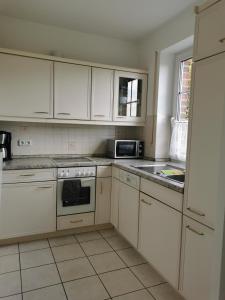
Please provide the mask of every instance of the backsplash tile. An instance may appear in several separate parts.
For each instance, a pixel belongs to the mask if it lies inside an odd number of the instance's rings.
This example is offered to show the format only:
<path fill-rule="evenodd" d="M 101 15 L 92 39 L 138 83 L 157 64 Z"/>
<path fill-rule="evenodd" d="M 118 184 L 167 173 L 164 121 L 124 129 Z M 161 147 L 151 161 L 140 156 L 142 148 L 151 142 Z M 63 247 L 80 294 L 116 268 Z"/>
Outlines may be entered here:
<path fill-rule="evenodd" d="M 99 154 L 104 155 L 106 150 L 106 140 L 110 138 L 133 139 L 142 138 L 142 128 L 128 127 L 103 126 L 83 125 L 68 125 L 44 124 L 5 122 L 0 122 L 0 130 L 10 131 L 12 134 L 12 149 L 13 155 L 56 155 L 60 154 L 64 155 L 68 154 L 87 155 Z M 29 138 L 32 142 L 31 146 L 18 146 L 18 140 L 21 139 L 28 140 Z"/>

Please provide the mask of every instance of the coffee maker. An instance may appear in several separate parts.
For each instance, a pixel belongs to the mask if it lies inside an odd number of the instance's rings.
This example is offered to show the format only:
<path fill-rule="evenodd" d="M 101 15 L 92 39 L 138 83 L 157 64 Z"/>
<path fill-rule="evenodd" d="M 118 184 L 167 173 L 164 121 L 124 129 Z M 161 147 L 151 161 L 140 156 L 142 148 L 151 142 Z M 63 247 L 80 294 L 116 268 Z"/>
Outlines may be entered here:
<path fill-rule="evenodd" d="M 11 146 L 11 133 L 6 131 L 0 131 L 0 150 L 2 151 L 3 157 L 3 161 L 11 160 L 12 159 Z"/>

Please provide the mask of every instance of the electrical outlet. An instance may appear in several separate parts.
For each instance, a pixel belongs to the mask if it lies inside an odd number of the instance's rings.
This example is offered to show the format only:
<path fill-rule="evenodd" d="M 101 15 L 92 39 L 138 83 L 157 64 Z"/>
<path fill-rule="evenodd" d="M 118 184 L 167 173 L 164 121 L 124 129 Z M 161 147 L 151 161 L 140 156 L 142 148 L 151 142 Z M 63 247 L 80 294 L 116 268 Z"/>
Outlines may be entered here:
<path fill-rule="evenodd" d="M 18 142 L 18 146 L 31 146 L 32 145 L 32 141 L 30 140 L 25 140 L 19 139 Z"/>

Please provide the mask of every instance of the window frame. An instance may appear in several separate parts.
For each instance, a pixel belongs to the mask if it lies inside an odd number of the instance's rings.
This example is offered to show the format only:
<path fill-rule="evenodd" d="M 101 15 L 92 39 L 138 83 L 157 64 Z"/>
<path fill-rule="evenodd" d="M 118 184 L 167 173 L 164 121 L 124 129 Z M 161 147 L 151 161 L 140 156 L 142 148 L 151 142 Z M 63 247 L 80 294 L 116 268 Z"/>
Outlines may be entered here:
<path fill-rule="evenodd" d="M 176 120 L 178 122 L 183 122 L 188 123 L 188 120 L 179 120 L 178 116 L 179 114 L 179 110 L 178 95 L 179 91 L 180 75 L 180 66 L 181 62 L 188 59 L 193 58 L 193 50 L 194 49 L 190 48 L 184 51 L 179 53 L 175 55 L 175 68 L 174 83 L 173 102 L 173 109 L 172 118 Z"/>

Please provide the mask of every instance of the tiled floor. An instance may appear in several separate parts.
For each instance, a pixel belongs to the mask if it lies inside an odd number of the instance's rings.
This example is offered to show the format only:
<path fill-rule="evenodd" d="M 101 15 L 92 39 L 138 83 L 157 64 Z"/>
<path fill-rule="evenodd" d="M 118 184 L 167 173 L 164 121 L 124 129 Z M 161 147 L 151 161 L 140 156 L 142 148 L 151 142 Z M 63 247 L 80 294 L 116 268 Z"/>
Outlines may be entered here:
<path fill-rule="evenodd" d="M 183 300 L 164 280 L 118 233 L 110 229 L 97 232 L 92 232 L 51 239 L 0 247 L 0 300 L 93 300 L 102 300 L 106 299 L 123 300 Z"/>

